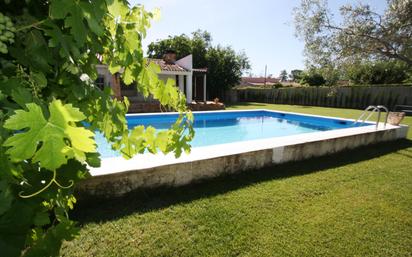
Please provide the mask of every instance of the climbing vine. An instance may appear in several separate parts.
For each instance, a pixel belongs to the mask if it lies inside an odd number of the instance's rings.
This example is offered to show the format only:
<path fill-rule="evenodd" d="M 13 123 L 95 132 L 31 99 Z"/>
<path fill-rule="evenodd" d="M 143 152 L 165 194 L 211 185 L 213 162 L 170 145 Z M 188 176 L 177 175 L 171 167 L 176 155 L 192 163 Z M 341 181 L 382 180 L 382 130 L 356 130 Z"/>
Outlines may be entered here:
<path fill-rule="evenodd" d="M 78 227 L 68 216 L 76 201 L 73 192 L 76 183 L 89 176 L 88 168 L 100 166 L 100 156 L 96 149 L 95 133 L 99 132 L 110 142 L 113 149 L 119 151 L 126 159 L 144 151 L 165 153 L 172 152 L 177 156 L 190 149 L 189 143 L 194 134 L 191 113 L 187 111 L 184 95 L 175 87 L 174 81 L 163 82 L 157 78 L 159 67 L 144 60 L 141 42 L 156 13 L 149 12 L 139 5 L 131 7 L 126 0 L 30 0 L 20 1 L 0 0 L 0 196 L 0 256 L 58 256 L 62 241 L 72 239 L 78 231 Z M 150 95 L 166 107 L 177 111 L 181 114 L 169 130 L 158 132 L 153 128 L 139 126 L 129 131 L 125 117 L 129 104 L 127 98 L 121 100 L 114 98 L 110 88 L 100 89 L 93 83 L 97 78 L 96 64 L 106 64 L 112 74 L 119 74 L 126 85 L 135 86 L 145 97 Z"/>

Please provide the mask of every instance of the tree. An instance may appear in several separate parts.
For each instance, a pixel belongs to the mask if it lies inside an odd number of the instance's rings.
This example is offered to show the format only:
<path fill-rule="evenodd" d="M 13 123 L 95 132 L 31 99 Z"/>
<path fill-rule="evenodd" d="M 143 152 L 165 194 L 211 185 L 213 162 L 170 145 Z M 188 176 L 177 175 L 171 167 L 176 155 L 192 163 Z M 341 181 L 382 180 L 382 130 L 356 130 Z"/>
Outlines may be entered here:
<path fill-rule="evenodd" d="M 316 70 L 316 73 L 319 73 L 323 78 L 325 80 L 324 85 L 327 86 L 332 86 L 336 85 L 336 82 L 342 77 L 343 69 L 342 67 L 336 67 L 336 65 L 331 64 L 327 64 L 319 68 L 315 67 L 315 66 L 310 68 L 310 70 Z"/>
<path fill-rule="evenodd" d="M 71 240 L 79 230 L 69 218 L 69 213 L 76 201 L 73 195 L 73 186 L 80 180 L 90 176 L 87 168 L 100 166 L 100 157 L 96 150 L 95 132 L 102 133 L 115 150 L 120 151 L 126 159 L 138 153 L 161 151 L 165 153 L 173 151 L 178 156 L 181 152 L 190 150 L 189 142 L 194 134 L 191 124 L 192 120 L 191 114 L 187 113 L 185 98 L 176 88 L 173 81 L 163 82 L 156 75 L 160 68 L 152 63 L 148 65 L 144 58 L 141 43 L 154 13 L 148 12 L 140 5 L 132 7 L 125 0 L 98 0 L 88 1 L 56 0 L 51 1 L 33 0 L 29 1 L 0 1 L 0 187 L 0 256 L 58 256 L 62 240 Z M 96 65 L 100 63 L 107 65 L 112 75 L 122 71 L 121 76 L 126 85 L 137 85 L 137 89 L 146 96 L 150 94 L 162 104 L 180 112 L 179 118 L 170 130 L 156 132 L 154 128 L 138 126 L 129 131 L 125 117 L 129 102 L 115 99 L 109 89 L 102 91 L 93 83 L 97 76 Z"/>
<path fill-rule="evenodd" d="M 181 58 L 193 53 L 193 64 L 194 68 L 208 68 L 207 79 L 207 85 L 208 94 L 213 98 L 217 97 L 222 98 L 224 97 L 224 91 L 227 89 L 237 85 L 241 78 L 243 71 L 250 69 L 250 66 L 248 58 L 244 52 L 237 53 L 230 47 L 212 46 L 210 32 L 198 30 L 191 34 L 191 37 L 184 34 L 177 36 L 170 36 L 166 39 L 155 42 L 149 44 L 147 53 L 150 58 L 162 58 L 164 53 L 171 48 L 176 52 L 177 58 Z"/>
<path fill-rule="evenodd" d="M 301 79 L 303 72 L 303 70 L 295 69 L 293 71 L 292 69 L 289 75 L 290 79 L 295 82 L 301 81 L 299 80 Z"/>
<path fill-rule="evenodd" d="M 338 66 L 342 63 L 354 63 L 363 60 L 397 60 L 405 63 L 410 69 L 412 66 L 412 0 L 388 0 L 388 4 L 387 8 L 383 14 L 376 13 L 368 4 L 350 5 L 345 5 L 340 8 L 340 13 L 342 17 L 342 22 L 338 23 L 334 22 L 333 17 L 328 8 L 326 0 L 302 0 L 301 5 L 294 9 L 294 15 L 296 32 L 297 36 L 305 42 L 305 52 L 307 56 L 307 62 L 313 65 L 322 66 L 328 64 Z"/>
<path fill-rule="evenodd" d="M 148 45 L 147 55 L 151 58 L 162 58 L 164 53 L 168 50 L 173 49 L 176 53 L 178 59 L 182 58 L 190 54 L 193 54 L 194 67 L 202 68 L 207 66 L 205 58 L 207 50 L 211 47 L 211 36 L 209 32 L 205 31 L 198 30 L 190 34 L 193 37 L 190 37 L 185 34 L 180 35 L 176 36 L 170 36 L 166 39 L 153 42 Z"/>
<path fill-rule="evenodd" d="M 300 82 L 301 84 L 305 84 L 311 86 L 321 86 L 325 84 L 326 82 L 325 78 L 320 74 L 320 72 L 315 69 L 310 69 L 302 74 L 302 77 Z"/>
<path fill-rule="evenodd" d="M 232 87 L 237 85 L 240 80 L 242 75 L 242 71 L 249 68 L 249 63 L 248 59 L 244 53 L 237 53 L 230 47 L 223 47 L 218 45 L 218 46 L 209 48 L 206 55 L 206 61 L 208 69 L 208 85 L 209 95 L 213 98 L 218 97 L 223 98 L 225 90 Z"/>
<path fill-rule="evenodd" d="M 288 75 L 287 71 L 286 70 L 282 70 L 280 73 L 279 78 L 280 76 L 280 81 L 285 82 L 283 81 L 287 81 Z"/>

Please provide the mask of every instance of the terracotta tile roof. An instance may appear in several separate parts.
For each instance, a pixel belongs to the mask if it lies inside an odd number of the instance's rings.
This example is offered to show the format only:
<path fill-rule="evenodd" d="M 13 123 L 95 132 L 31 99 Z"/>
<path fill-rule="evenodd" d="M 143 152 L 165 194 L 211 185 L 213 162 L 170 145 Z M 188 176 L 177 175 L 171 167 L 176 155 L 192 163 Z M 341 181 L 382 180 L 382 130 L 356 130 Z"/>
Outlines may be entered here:
<path fill-rule="evenodd" d="M 185 69 L 177 64 L 170 64 L 166 63 L 163 59 L 156 59 L 148 58 L 149 63 L 150 62 L 153 62 L 159 65 L 162 71 L 182 72 L 186 72 L 189 71 Z"/>

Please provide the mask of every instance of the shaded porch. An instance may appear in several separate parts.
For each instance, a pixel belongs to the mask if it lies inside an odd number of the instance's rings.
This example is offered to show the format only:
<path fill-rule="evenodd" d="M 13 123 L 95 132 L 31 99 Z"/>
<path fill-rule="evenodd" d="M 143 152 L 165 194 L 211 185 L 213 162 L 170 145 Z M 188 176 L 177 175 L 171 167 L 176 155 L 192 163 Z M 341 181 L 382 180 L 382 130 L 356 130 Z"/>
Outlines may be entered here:
<path fill-rule="evenodd" d="M 206 103 L 207 99 L 207 89 L 207 68 L 203 68 L 197 69 L 193 68 L 192 71 L 193 80 L 192 85 L 192 99 L 197 102 L 203 101 L 202 102 Z"/>

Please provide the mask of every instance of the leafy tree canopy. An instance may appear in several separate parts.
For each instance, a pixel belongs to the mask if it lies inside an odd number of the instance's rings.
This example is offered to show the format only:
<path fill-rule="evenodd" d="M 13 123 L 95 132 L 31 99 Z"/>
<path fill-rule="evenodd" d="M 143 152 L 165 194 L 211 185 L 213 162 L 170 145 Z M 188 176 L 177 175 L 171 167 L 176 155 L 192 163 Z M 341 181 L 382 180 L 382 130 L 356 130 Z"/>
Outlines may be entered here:
<path fill-rule="evenodd" d="M 219 45 L 218 46 L 209 48 L 206 55 L 206 59 L 208 70 L 207 77 L 208 75 L 208 83 L 209 95 L 213 98 L 217 97 L 224 98 L 224 91 L 234 86 L 238 85 L 242 75 L 242 73 L 245 69 L 249 69 L 250 67 L 249 61 L 247 57 L 243 52 L 237 53 L 230 47 L 223 47 Z"/>
<path fill-rule="evenodd" d="M 241 78 L 243 71 L 250 69 L 250 64 L 248 58 L 244 52 L 236 53 L 231 47 L 215 46 L 212 45 L 212 39 L 209 32 L 199 30 L 192 33 L 191 37 L 184 34 L 177 36 L 170 36 L 166 39 L 149 44 L 147 53 L 150 58 L 162 58 L 166 51 L 171 49 L 177 52 L 177 58 L 181 58 L 191 54 L 193 55 L 194 68 L 208 68 L 207 79 L 207 85 L 208 93 L 210 98 L 223 97 L 224 90 L 232 87 L 238 84 Z"/>
<path fill-rule="evenodd" d="M 302 76 L 303 72 L 303 70 L 295 69 L 293 71 L 292 69 L 289 75 L 290 79 L 296 82 L 299 82 Z"/>
<path fill-rule="evenodd" d="M 351 65 L 345 69 L 345 77 L 353 83 L 356 84 L 394 84 L 398 83 L 407 82 L 409 75 L 405 67 L 405 63 L 393 61 L 376 61 L 374 62 L 366 62 L 355 65 Z"/>
<path fill-rule="evenodd" d="M 164 53 L 168 50 L 174 50 L 176 53 L 178 59 L 179 59 L 191 54 L 193 55 L 193 64 L 195 68 L 203 68 L 207 66 L 206 58 L 205 58 L 207 51 L 211 46 L 212 39 L 210 33 L 206 31 L 198 30 L 192 33 L 191 32 L 191 37 L 185 34 L 180 35 L 176 36 L 170 36 L 166 39 L 153 42 L 148 45 L 147 55 L 152 58 L 162 58 Z"/>
<path fill-rule="evenodd" d="M 99 167 L 100 157 L 96 150 L 95 133 L 102 133 L 114 150 L 121 152 L 124 157 L 129 158 L 138 153 L 161 151 L 165 153 L 173 151 L 177 156 L 190 149 L 189 143 L 194 134 L 191 115 L 186 108 L 185 97 L 174 85 L 174 81 L 162 82 L 156 75 L 160 68 L 144 59 L 141 42 L 155 14 L 147 11 L 140 5 L 132 7 L 124 0 L 52 0 L 48 1 L 40 0 L 10 1 L 0 0 L 0 256 L 58 256 L 62 240 L 71 240 L 76 234 L 78 229 L 70 219 L 68 211 L 73 208 L 76 201 L 73 195 L 73 187 L 76 182 L 89 176 L 88 167 Z M 119 100 L 114 98 L 109 87 L 102 91 L 94 83 L 97 77 L 96 64 L 106 64 L 112 74 L 120 74 L 124 82 L 130 86 L 137 85 L 137 89 L 146 96 L 150 94 L 162 104 L 180 112 L 179 118 L 169 130 L 158 132 L 153 128 L 139 126 L 129 131 L 125 117 L 128 107 L 128 99 Z"/>
<path fill-rule="evenodd" d="M 321 66 L 330 65 L 336 67 L 343 63 L 354 63 L 363 60 L 398 60 L 412 67 L 412 0 L 388 0 L 388 4 L 384 13 L 376 13 L 369 4 L 345 5 L 340 8 L 341 22 L 336 22 L 337 20 L 328 8 L 326 0 L 302 0 L 300 6 L 294 9 L 295 28 L 297 36 L 305 42 L 305 50 L 307 57 L 307 62 L 311 65 Z"/>

